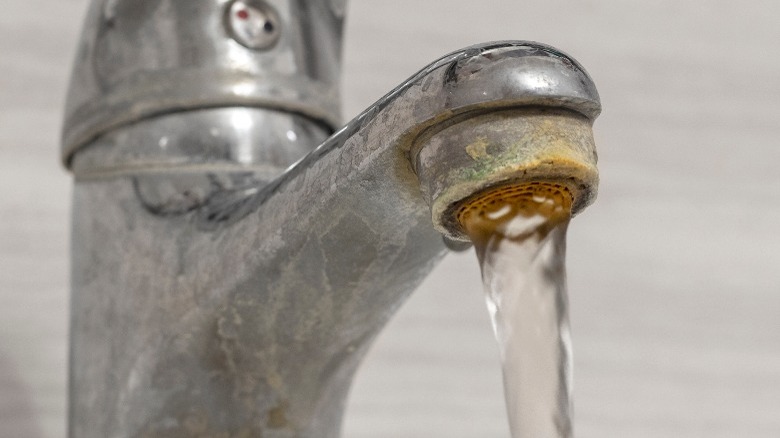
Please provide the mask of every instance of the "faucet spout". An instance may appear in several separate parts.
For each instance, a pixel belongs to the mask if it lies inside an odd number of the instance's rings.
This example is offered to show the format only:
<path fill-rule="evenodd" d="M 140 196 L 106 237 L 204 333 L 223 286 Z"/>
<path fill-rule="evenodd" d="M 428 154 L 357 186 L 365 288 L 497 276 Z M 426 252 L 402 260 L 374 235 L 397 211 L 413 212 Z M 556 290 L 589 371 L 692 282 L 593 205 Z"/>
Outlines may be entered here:
<path fill-rule="evenodd" d="M 328 136 L 328 124 L 306 112 L 282 107 L 209 107 L 151 112 L 140 118 L 99 119 L 97 128 L 81 122 L 66 137 L 65 159 L 76 177 L 73 229 L 70 436 L 82 438 L 190 436 L 337 437 L 352 376 L 373 340 L 397 308 L 446 252 L 442 238 L 463 239 L 451 217 L 460 202 L 486 188 L 522 179 L 557 179 L 572 190 L 581 208 L 595 195 L 595 156 L 589 127 L 601 109 L 597 93 L 587 73 L 571 58 L 551 47 L 529 42 L 500 42 L 475 46 L 449 54 L 420 71 L 294 164 L 295 154 L 275 146 L 281 136 L 309 146 Z"/>

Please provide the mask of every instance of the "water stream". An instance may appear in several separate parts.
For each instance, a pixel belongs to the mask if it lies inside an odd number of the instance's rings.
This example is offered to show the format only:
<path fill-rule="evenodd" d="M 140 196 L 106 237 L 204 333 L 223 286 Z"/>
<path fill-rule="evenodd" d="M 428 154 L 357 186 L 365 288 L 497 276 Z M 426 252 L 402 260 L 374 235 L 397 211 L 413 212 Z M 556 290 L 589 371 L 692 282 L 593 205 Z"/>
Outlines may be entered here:
<path fill-rule="evenodd" d="M 521 196 L 481 206 L 462 220 L 474 244 L 480 263 L 487 304 L 502 359 L 506 403 L 512 438 L 572 438 L 571 355 L 565 271 L 565 240 L 569 217 L 569 199 L 557 192 L 543 193 L 529 192 Z"/>

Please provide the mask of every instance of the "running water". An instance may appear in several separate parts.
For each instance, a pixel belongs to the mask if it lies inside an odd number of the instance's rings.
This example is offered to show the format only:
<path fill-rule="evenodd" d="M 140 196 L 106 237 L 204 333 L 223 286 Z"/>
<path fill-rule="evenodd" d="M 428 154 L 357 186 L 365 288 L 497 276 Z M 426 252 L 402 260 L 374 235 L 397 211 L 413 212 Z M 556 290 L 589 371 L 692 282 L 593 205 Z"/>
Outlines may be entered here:
<path fill-rule="evenodd" d="M 512 438 L 572 438 L 571 355 L 565 274 L 565 241 L 571 202 L 567 191 L 555 186 L 541 185 L 507 197 L 505 193 L 462 214 L 461 220 L 474 243 L 480 263 L 487 302 L 503 364 L 504 389 Z"/>

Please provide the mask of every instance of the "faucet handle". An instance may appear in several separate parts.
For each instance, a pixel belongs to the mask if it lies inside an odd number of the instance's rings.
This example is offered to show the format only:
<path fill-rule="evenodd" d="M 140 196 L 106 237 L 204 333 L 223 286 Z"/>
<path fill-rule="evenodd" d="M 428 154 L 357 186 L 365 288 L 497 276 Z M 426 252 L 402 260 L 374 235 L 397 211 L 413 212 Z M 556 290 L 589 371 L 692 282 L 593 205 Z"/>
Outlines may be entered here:
<path fill-rule="evenodd" d="M 62 160 L 68 168 L 74 153 L 105 133 L 154 116 L 208 108 L 249 107 L 302 116 L 332 132 L 341 124 L 339 87 L 342 32 L 344 16 L 343 1 L 243 0 L 193 2 L 173 0 L 92 0 L 86 19 L 72 73 L 66 105 L 62 137 Z"/>

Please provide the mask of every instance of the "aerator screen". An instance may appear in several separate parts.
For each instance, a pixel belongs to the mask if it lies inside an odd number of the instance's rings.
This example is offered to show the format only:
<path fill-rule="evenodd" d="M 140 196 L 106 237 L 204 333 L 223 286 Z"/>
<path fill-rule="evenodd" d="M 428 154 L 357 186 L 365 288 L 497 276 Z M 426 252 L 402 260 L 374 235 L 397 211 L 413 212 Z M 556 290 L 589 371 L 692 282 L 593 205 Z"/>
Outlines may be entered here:
<path fill-rule="evenodd" d="M 461 226 L 474 221 L 492 221 L 506 209 L 512 209 L 517 213 L 529 216 L 540 214 L 552 219 L 570 216 L 573 199 L 570 189 L 564 185 L 551 182 L 537 181 L 535 182 L 511 183 L 486 189 L 464 200 L 455 211 L 455 217 Z"/>

